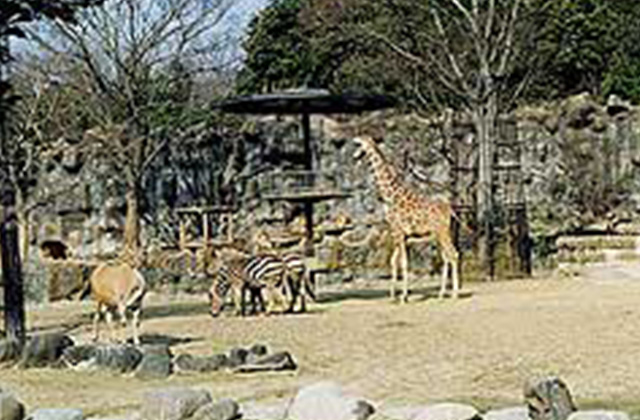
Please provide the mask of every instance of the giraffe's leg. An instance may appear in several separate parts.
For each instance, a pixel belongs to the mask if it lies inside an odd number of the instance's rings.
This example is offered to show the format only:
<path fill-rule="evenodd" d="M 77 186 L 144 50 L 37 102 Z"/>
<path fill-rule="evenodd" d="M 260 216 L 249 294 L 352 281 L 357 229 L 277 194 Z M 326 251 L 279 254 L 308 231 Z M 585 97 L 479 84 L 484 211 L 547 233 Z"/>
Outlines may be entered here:
<path fill-rule="evenodd" d="M 400 248 L 400 255 L 402 268 L 403 274 L 402 272 L 403 278 L 403 291 L 401 299 L 402 304 L 408 302 L 408 287 L 409 277 L 408 262 L 408 258 L 406 246 L 406 243 L 403 241 Z"/>
<path fill-rule="evenodd" d="M 459 296 L 459 256 L 458 252 L 454 250 L 454 253 L 452 259 L 452 272 L 453 288 L 452 297 L 456 300 Z"/>
<path fill-rule="evenodd" d="M 398 270 L 397 261 L 399 254 L 399 247 L 394 245 L 394 249 L 391 258 L 392 277 L 391 281 L 390 290 L 390 297 L 392 301 L 395 300 L 395 290 L 397 278 Z"/>
<path fill-rule="evenodd" d="M 449 263 L 449 259 L 445 253 L 443 253 L 442 256 L 443 260 L 443 264 L 441 278 L 441 285 L 438 297 L 439 299 L 443 299 L 446 293 L 447 279 Z"/>

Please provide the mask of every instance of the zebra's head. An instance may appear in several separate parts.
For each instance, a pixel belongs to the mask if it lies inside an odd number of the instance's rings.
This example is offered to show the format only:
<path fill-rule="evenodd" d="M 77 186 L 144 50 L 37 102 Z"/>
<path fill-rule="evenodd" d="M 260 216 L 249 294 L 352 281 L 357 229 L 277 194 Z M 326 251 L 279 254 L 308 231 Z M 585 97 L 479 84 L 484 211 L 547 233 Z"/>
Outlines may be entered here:
<path fill-rule="evenodd" d="M 208 292 L 210 303 L 210 315 L 216 318 L 224 308 L 226 297 L 231 286 L 229 276 L 225 267 L 220 267 L 215 273 L 213 282 Z"/>

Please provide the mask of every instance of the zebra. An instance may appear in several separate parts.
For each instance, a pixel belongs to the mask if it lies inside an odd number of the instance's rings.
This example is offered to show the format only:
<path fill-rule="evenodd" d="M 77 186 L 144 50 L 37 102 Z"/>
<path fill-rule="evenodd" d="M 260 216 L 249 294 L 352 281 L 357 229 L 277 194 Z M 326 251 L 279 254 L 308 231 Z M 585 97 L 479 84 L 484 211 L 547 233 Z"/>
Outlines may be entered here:
<path fill-rule="evenodd" d="M 226 296 L 232 291 L 236 312 L 241 315 L 245 315 L 245 294 L 248 290 L 251 296 L 252 312 L 262 309 L 270 314 L 278 303 L 283 304 L 286 297 L 289 297 L 289 304 L 284 312 L 293 312 L 298 295 L 301 299 L 301 311 L 305 312 L 305 294 L 315 300 L 315 294 L 308 279 L 308 274 L 304 261 L 300 256 L 293 254 L 287 254 L 281 257 L 271 254 L 262 254 L 250 257 L 221 263 L 215 273 L 213 284 L 208 292 L 211 304 L 211 316 L 217 316 L 223 308 Z M 268 293 L 267 300 L 268 305 L 266 309 L 262 295 L 263 288 Z"/>

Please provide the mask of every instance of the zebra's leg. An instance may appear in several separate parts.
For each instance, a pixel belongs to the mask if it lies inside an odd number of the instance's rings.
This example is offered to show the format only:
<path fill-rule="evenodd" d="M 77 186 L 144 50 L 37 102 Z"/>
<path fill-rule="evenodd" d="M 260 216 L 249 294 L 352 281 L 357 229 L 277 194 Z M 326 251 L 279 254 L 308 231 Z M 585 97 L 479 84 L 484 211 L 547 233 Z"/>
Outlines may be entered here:
<path fill-rule="evenodd" d="M 286 275 L 283 281 L 283 294 L 286 301 L 288 298 L 288 306 L 284 313 L 294 313 L 295 309 L 296 302 L 298 295 L 296 288 L 295 281 L 290 275 Z"/>
<path fill-rule="evenodd" d="M 140 326 L 140 320 L 141 306 L 137 306 L 132 309 L 132 321 L 133 341 L 135 346 L 140 346 L 139 330 Z"/>
<path fill-rule="evenodd" d="M 245 283 L 241 288 L 241 294 L 240 298 L 241 304 L 241 308 L 240 315 L 245 318 L 246 312 L 246 292 L 248 287 Z"/>
<path fill-rule="evenodd" d="M 99 340 L 99 325 L 100 319 L 102 316 L 102 304 L 98 303 L 96 307 L 96 310 L 94 314 L 93 321 L 93 341 L 96 342 Z"/>
<path fill-rule="evenodd" d="M 237 316 L 244 316 L 244 285 L 234 285 L 232 293 L 233 293 L 233 298 L 234 302 L 235 312 Z"/>
<path fill-rule="evenodd" d="M 255 290 L 256 299 L 258 304 L 258 311 L 264 313 L 266 310 L 266 306 L 262 292 L 262 287 L 256 287 Z"/>
<path fill-rule="evenodd" d="M 125 338 L 126 336 L 126 332 L 129 328 L 128 321 L 126 314 L 126 306 L 123 304 L 119 304 L 117 309 L 118 313 L 118 315 L 122 324 L 122 327 L 125 333 Z"/>
<path fill-rule="evenodd" d="M 276 299 L 277 301 L 276 294 L 276 286 L 270 282 L 266 285 L 265 290 L 267 296 L 266 309 L 265 313 L 267 316 L 273 314 L 276 304 L 277 306 Z"/>

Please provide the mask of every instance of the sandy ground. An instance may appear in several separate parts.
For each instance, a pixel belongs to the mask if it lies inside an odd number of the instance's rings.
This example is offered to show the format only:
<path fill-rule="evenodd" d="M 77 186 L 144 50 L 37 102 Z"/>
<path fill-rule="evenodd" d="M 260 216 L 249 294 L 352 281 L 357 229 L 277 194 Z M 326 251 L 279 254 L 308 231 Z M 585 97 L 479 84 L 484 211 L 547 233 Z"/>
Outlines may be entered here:
<path fill-rule="evenodd" d="M 386 297 L 386 290 L 357 283 L 346 289 L 322 292 L 322 302 L 312 305 L 310 313 L 301 315 L 238 318 L 228 315 L 213 320 L 207 313 L 206 297 L 151 296 L 147 303 L 142 327 L 144 334 L 165 336 L 182 341 L 172 347 L 174 353 L 210 354 L 237 345 L 266 344 L 273 350 L 285 349 L 291 351 L 301 367 L 296 373 L 255 374 L 243 376 L 220 373 L 174 376 L 167 380 L 147 381 L 104 373 L 88 373 L 42 369 L 23 371 L 12 369 L 0 370 L 0 387 L 13 389 L 29 407 L 75 407 L 84 409 L 87 415 L 107 415 L 135 409 L 144 391 L 159 387 L 184 385 L 208 388 L 217 397 L 232 397 L 241 401 L 267 401 L 292 395 L 299 386 L 320 380 L 333 380 L 374 402 L 395 405 L 451 401 L 473 402 L 483 408 L 521 403 L 523 383 L 533 376 L 556 374 L 565 379 L 579 404 L 620 407 L 635 411 L 640 401 L 640 266 L 623 265 L 592 268 L 577 278 L 564 279 L 542 278 L 516 281 L 466 284 L 464 299 L 439 301 L 423 294 L 431 288 L 414 284 L 416 291 L 408 305 L 391 304 Z M 30 329 L 48 330 L 65 327 L 78 342 L 89 341 L 91 304 L 62 302 L 33 308 L 29 312 Z"/>

